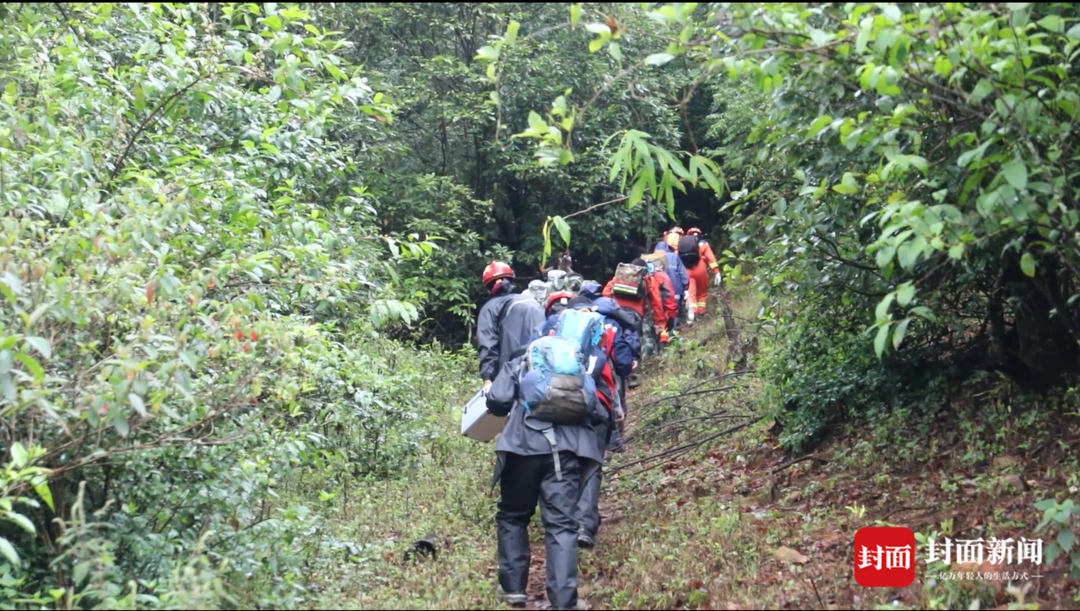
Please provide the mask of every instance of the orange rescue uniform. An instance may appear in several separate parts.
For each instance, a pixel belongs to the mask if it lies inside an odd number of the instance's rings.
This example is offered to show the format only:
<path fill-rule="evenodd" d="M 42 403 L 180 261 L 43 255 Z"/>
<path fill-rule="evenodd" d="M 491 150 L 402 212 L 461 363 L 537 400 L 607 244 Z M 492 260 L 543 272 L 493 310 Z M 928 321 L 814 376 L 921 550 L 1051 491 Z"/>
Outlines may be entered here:
<path fill-rule="evenodd" d="M 695 315 L 704 314 L 706 310 L 709 279 L 709 272 L 719 275 L 720 269 L 715 256 L 709 244 L 703 240 L 698 243 L 699 260 L 697 265 L 687 270 L 690 279 L 689 300 Z"/>

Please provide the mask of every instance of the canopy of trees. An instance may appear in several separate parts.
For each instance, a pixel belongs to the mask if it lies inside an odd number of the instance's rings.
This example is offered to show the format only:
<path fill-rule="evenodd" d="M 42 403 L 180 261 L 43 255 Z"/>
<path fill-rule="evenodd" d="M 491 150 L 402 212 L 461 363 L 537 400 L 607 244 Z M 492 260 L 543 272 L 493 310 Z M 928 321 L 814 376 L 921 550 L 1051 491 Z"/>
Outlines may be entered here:
<path fill-rule="evenodd" d="M 804 450 L 838 421 L 932 401 L 939 386 L 992 370 L 1039 389 L 1063 386 L 1080 365 L 1078 182 L 1071 142 L 1080 112 L 1080 15 L 1073 4 L 810 3 L 548 4 L 522 3 L 22 3 L 0 6 L 0 262 L 0 444 L 6 453 L 0 488 L 0 601 L 71 608 L 292 605 L 303 596 L 302 568 L 319 547 L 319 515 L 293 498 L 317 497 L 324 483 L 399 476 L 439 434 L 432 413 L 476 385 L 470 341 L 483 265 L 495 257 L 513 262 L 522 282 L 539 275 L 551 254 L 569 249 L 580 271 L 600 281 L 674 224 L 703 227 L 732 284 L 750 283 L 762 303 L 758 322 L 774 336 L 759 363 L 788 448 Z"/>

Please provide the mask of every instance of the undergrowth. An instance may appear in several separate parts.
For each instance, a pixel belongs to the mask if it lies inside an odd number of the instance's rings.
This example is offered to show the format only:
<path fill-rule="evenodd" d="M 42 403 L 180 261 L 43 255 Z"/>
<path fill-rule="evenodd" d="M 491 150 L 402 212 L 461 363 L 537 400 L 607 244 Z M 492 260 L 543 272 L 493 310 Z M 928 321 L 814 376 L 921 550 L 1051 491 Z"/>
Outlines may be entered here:
<path fill-rule="evenodd" d="M 1080 469 L 1076 456 L 1078 414 L 1072 394 L 1051 402 L 1024 394 L 999 376 L 988 374 L 942 390 L 940 402 L 930 405 L 898 398 L 889 409 L 836 429 L 809 454 L 787 452 L 767 393 L 751 362 L 745 375 L 731 375 L 720 317 L 711 314 L 660 359 L 647 365 L 641 387 L 630 392 L 629 450 L 607 463 L 598 548 L 581 553 L 580 594 L 594 608 L 631 609 L 868 608 L 966 609 L 977 599 L 983 608 L 1074 608 L 1077 587 L 1067 579 L 1067 554 L 1041 570 L 1044 580 L 1012 583 L 940 579 L 938 573 L 965 569 L 937 564 L 927 567 L 920 551 L 915 584 L 900 590 L 862 588 L 852 579 L 853 539 L 858 528 L 877 525 L 906 526 L 924 538 L 1033 537 L 1044 512 L 1034 506 L 1044 499 L 1075 499 Z M 454 408 L 468 399 L 466 391 L 438 412 L 440 435 L 429 443 L 419 466 L 404 479 L 348 486 L 324 503 L 333 537 L 311 566 L 318 607 L 429 609 L 500 608 L 495 593 L 495 506 L 499 489 L 492 489 L 493 447 L 460 437 Z M 543 605 L 543 533 L 536 515 L 531 530 L 530 607 Z M 420 538 L 435 542 L 435 558 L 409 552 Z M 737 320 L 751 320 L 754 304 L 742 297 L 736 304 Z M 1060 531 L 1049 525 L 1042 536 L 1050 542 Z M 740 423 L 748 426 L 728 435 L 715 435 Z"/>

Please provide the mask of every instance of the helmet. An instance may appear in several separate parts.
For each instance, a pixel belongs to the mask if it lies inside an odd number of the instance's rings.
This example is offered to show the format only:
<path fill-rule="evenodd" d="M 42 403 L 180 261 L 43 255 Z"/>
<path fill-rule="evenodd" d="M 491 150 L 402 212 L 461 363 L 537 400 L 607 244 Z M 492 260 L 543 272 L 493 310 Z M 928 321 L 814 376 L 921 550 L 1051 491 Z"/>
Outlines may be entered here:
<path fill-rule="evenodd" d="M 692 227 L 692 228 L 688 230 L 687 234 L 692 235 L 702 235 L 702 231 L 698 228 L 696 227 Z"/>
<path fill-rule="evenodd" d="M 670 233 L 675 233 L 679 235 L 684 235 L 684 232 L 682 228 L 678 226 L 676 226 L 670 230 Z"/>
<path fill-rule="evenodd" d="M 573 292 L 567 291 L 559 291 L 548 296 L 545 307 L 545 312 L 550 312 L 554 306 L 558 304 L 560 305 L 567 306 L 570 300 L 574 299 L 576 296 Z"/>
<path fill-rule="evenodd" d="M 495 261 L 488 264 L 484 269 L 482 277 L 484 285 L 490 288 L 491 284 L 497 280 L 505 278 L 515 278 L 514 270 L 506 263 L 499 261 Z"/>

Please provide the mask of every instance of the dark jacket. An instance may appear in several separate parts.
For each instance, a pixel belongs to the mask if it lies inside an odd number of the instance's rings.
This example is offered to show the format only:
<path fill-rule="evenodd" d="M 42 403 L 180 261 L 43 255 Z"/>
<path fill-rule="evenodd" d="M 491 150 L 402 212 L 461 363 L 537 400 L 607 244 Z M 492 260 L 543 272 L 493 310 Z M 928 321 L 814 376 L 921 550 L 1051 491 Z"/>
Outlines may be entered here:
<path fill-rule="evenodd" d="M 479 347 L 479 371 L 481 379 L 494 381 L 495 377 L 502 369 L 504 364 L 513 358 L 515 352 L 525 347 L 533 330 L 544 322 L 544 309 L 533 297 L 523 294 L 505 293 L 490 299 L 481 309 L 477 323 L 477 335 Z"/>
<path fill-rule="evenodd" d="M 624 378 L 630 375 L 633 362 L 640 357 L 640 342 L 638 342 L 638 348 L 636 353 L 633 345 L 628 339 L 634 330 L 625 328 L 617 316 L 620 306 L 611 298 L 600 297 L 593 302 L 598 312 L 605 317 L 605 323 L 615 328 L 615 334 L 611 357 L 611 361 L 616 374 L 620 377 Z"/>

